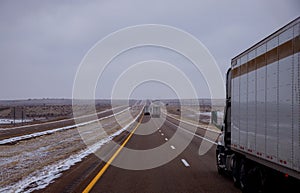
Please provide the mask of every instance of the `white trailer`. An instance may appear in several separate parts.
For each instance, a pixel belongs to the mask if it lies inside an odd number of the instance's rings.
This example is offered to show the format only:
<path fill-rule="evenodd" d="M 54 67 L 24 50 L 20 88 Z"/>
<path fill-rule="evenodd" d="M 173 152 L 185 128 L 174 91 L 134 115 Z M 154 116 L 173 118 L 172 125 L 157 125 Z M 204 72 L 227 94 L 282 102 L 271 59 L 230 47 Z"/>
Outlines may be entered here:
<path fill-rule="evenodd" d="M 217 156 L 217 165 L 219 173 L 225 171 L 232 174 L 235 184 L 240 186 L 244 192 L 262 192 L 267 175 L 271 171 L 275 171 L 280 175 L 292 176 L 299 184 L 300 176 L 300 121 L 299 117 L 300 105 L 300 95 L 299 91 L 300 81 L 300 19 L 299 17 L 282 28 L 258 43 L 232 59 L 231 67 L 227 74 L 227 83 L 226 106 L 223 133 L 220 137 L 216 152 Z"/>
<path fill-rule="evenodd" d="M 152 106 L 151 104 L 151 116 L 154 118 L 159 118 L 161 113 L 161 109 L 160 105 L 153 104 Z"/>

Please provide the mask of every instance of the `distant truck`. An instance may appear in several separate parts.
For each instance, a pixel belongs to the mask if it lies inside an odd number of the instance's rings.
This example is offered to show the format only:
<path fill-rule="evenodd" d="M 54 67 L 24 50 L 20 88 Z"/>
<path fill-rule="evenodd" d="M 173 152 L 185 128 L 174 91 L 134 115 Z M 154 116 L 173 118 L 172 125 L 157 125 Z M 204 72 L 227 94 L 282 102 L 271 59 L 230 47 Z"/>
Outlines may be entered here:
<path fill-rule="evenodd" d="M 151 112 L 152 115 L 150 115 L 154 118 L 159 118 L 161 113 L 161 109 L 160 105 L 152 104 L 151 106 L 151 110 L 152 114 Z"/>
<path fill-rule="evenodd" d="M 144 115 L 151 115 L 151 117 L 155 118 L 159 118 L 161 113 L 160 105 L 159 105 L 152 103 L 150 105 L 146 105 L 144 108 Z"/>
<path fill-rule="evenodd" d="M 144 107 L 144 115 L 150 115 L 150 105 L 149 107 L 148 105 Z"/>
<path fill-rule="evenodd" d="M 299 90 L 300 82 L 300 16 L 293 21 L 232 59 L 230 68 L 227 73 L 226 88 L 226 103 L 224 121 L 222 132 L 219 138 L 216 151 L 217 167 L 219 173 L 226 173 L 231 175 L 235 184 L 241 188 L 243 192 L 263 192 L 266 184 L 271 176 L 284 176 L 300 185 L 300 108 L 300 94 Z"/>

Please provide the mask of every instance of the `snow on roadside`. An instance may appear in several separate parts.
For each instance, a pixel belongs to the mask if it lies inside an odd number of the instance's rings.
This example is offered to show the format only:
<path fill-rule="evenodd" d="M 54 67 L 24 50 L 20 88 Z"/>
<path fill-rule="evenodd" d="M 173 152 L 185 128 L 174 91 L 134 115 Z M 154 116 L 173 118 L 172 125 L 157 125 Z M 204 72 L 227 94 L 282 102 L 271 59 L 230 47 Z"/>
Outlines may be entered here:
<path fill-rule="evenodd" d="M 104 119 L 109 118 L 116 115 L 120 114 L 129 109 L 130 108 L 127 108 L 119 112 L 102 118 L 86 122 L 73 125 L 63 127 L 50 130 L 43 131 L 25 135 L 14 137 L 6 139 L 0 140 L 0 145 L 11 144 L 22 140 L 29 139 L 45 135 L 51 134 L 56 132 L 61 131 L 78 127 L 90 124 L 95 122 L 100 121 Z"/>
<path fill-rule="evenodd" d="M 10 128 L 0 128 L 0 132 L 2 130 L 8 131 L 6 130 L 11 130 L 23 128 L 28 127 L 40 125 L 44 125 L 56 123 L 62 122 L 70 120 L 73 120 L 73 118 L 68 118 L 70 119 L 64 119 L 55 121 L 51 121 L 42 123 L 39 123 L 28 125 L 19 126 Z M 99 112 L 95 114 L 96 113 L 80 116 L 76 118 L 81 118 L 90 117 L 90 116 L 102 114 L 106 112 L 121 108 L 127 105 L 122 105 L 124 106 L 119 106 Z M 26 119 L 32 121 L 34 120 L 28 119 Z M 1 123 L 1 118 L 0 120 L 0 125 Z M 131 107 L 126 108 L 128 109 Z"/>
<path fill-rule="evenodd" d="M 54 164 L 46 166 L 45 167 L 30 174 L 30 175 L 16 183 L 12 185 L 7 186 L 3 188 L 0 187 L 0 192 L 8 192 L 8 193 L 12 192 L 16 193 L 21 192 L 27 193 L 31 192 L 35 190 L 39 190 L 44 188 L 51 183 L 55 179 L 61 176 L 63 171 L 67 170 L 72 166 L 81 161 L 85 157 L 95 152 L 99 149 L 105 144 L 109 142 L 116 136 L 120 134 L 124 131 L 136 121 L 141 114 L 140 112 L 137 117 L 124 127 L 116 132 L 85 149 L 74 155 L 72 155 L 66 159 L 60 161 Z"/>
<path fill-rule="evenodd" d="M 11 124 L 15 122 L 16 123 L 22 123 L 23 122 L 24 123 L 33 121 L 33 119 L 22 119 L 24 120 L 20 119 L 14 119 L 16 120 L 12 119 L 0 119 L 0 125 L 3 124 Z"/>

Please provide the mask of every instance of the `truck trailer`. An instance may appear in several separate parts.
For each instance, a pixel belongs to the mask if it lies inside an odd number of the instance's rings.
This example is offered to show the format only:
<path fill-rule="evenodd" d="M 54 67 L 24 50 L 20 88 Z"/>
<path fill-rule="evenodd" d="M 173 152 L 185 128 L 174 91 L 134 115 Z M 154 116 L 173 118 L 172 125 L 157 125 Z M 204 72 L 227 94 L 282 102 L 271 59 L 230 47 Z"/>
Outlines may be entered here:
<path fill-rule="evenodd" d="M 216 159 L 218 172 L 222 174 L 226 173 L 232 176 L 234 184 L 239 187 L 244 192 L 264 192 L 267 183 L 270 182 L 271 177 L 277 176 L 284 176 L 298 185 L 298 191 L 300 184 L 300 118 L 300 94 L 299 90 L 300 82 L 300 17 L 294 20 L 264 39 L 232 59 L 231 66 L 226 75 L 226 106 L 224 112 L 224 123 L 222 129 L 222 133 L 219 137 L 216 152 Z"/>
<path fill-rule="evenodd" d="M 161 113 L 161 109 L 160 105 L 156 104 L 152 104 L 151 109 L 151 116 L 154 118 L 159 118 Z"/>

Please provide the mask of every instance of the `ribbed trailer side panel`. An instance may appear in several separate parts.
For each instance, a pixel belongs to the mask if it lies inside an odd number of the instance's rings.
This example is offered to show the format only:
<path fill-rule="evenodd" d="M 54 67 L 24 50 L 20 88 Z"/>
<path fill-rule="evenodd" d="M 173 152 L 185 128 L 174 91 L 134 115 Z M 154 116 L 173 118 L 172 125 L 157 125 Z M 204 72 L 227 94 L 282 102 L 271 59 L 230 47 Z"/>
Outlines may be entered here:
<path fill-rule="evenodd" d="M 247 133 L 247 151 L 250 153 L 254 153 L 256 149 L 256 121 L 256 100 L 257 102 L 256 95 L 256 78 L 257 80 L 256 71 L 256 65 L 254 60 L 256 55 L 255 50 L 252 50 L 247 56 L 247 70 L 249 71 L 247 74 L 247 113 L 247 126 L 248 124 Z"/>
<path fill-rule="evenodd" d="M 276 36 L 270 40 L 266 44 L 267 49 L 266 56 L 267 67 L 266 70 L 266 91 L 265 89 L 266 95 L 266 124 L 266 158 L 272 161 L 277 161 L 278 148 L 277 144 L 278 138 L 278 85 L 278 60 L 276 60 L 277 51 L 276 48 L 278 45 L 278 36 Z"/>
<path fill-rule="evenodd" d="M 247 79 L 248 77 L 246 73 L 247 72 L 247 64 L 244 62 L 247 62 L 247 56 L 243 56 L 241 59 L 241 63 L 246 65 L 242 65 L 241 67 L 240 86 L 240 101 L 239 110 L 240 116 L 239 139 L 240 139 L 239 143 L 239 147 L 243 150 L 245 150 L 247 147 L 247 138 L 248 124 L 247 119 L 248 115 L 247 106 L 247 100 L 248 96 L 247 87 Z"/>
<path fill-rule="evenodd" d="M 295 170 L 299 172 L 300 166 L 300 154 L 299 111 L 300 111 L 299 102 L 300 97 L 299 90 L 299 86 L 300 82 L 299 77 L 300 69 L 299 65 L 300 55 L 300 39 L 299 41 L 300 28 L 299 19 L 267 38 L 239 56 L 233 59 L 232 64 L 232 97 L 231 102 L 232 106 L 231 133 L 232 137 L 231 144 L 233 149 L 237 149 L 246 153 L 251 154 L 282 166 Z"/>
<path fill-rule="evenodd" d="M 293 127 L 296 127 L 293 124 L 293 87 L 295 86 L 293 81 L 294 71 L 293 65 L 297 65 L 296 60 L 294 64 L 294 58 L 293 54 L 278 60 L 278 83 L 279 81 L 278 90 L 278 110 L 279 114 L 278 119 L 278 133 L 279 137 L 278 144 L 278 160 L 280 164 L 287 165 L 288 167 L 292 167 L 293 157 Z M 289 28 L 278 36 L 279 45 L 281 45 L 288 41 L 293 39 L 293 34 L 294 28 Z M 287 45 L 285 49 L 293 51 L 292 45 Z"/>
<path fill-rule="evenodd" d="M 294 62 L 293 69 L 293 84 L 294 82 L 293 91 L 293 118 L 292 116 L 293 124 L 293 168 L 294 168 L 298 171 L 300 171 L 300 119 L 300 70 L 300 23 L 298 23 L 298 24 L 294 26 L 294 37 L 297 37 L 297 40 L 294 41 L 299 43 L 294 47 L 293 64 Z"/>
<path fill-rule="evenodd" d="M 256 118 L 257 116 L 256 123 L 256 152 L 258 156 L 266 157 L 266 139 L 265 141 L 266 135 L 266 91 L 265 93 L 266 87 L 266 72 L 267 74 L 265 62 L 266 63 L 265 55 L 262 54 L 266 52 L 266 44 L 263 44 L 256 49 L 256 56 L 261 56 L 255 59 L 257 71 L 256 69 Z"/>

